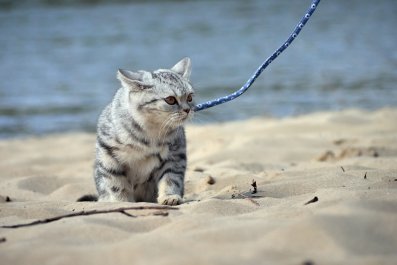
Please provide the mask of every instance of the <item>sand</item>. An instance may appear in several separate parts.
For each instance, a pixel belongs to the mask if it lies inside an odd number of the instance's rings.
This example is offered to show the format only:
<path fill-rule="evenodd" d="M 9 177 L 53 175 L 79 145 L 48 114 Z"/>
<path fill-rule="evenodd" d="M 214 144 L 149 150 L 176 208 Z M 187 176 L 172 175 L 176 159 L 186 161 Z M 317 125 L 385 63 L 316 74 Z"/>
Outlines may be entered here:
<path fill-rule="evenodd" d="M 373 112 L 358 110 L 316 113 L 299 117 L 280 119 L 256 118 L 251 120 L 209 125 L 189 125 L 187 129 L 189 163 L 186 178 L 186 202 L 175 210 L 132 210 L 126 212 L 136 217 L 118 213 L 109 213 L 63 219 L 49 223 L 19 228 L 0 228 L 0 264 L 7 264 L 251 264 L 397 264 L 397 109 L 386 109 Z M 75 212 L 133 206 L 155 206 L 148 203 L 106 203 L 74 202 L 80 195 L 95 192 L 92 174 L 95 135 L 77 133 L 54 135 L 37 138 L 0 141 L 0 225 L 13 225 Z M 257 194 L 251 194 L 253 179 L 257 185 Z M 318 201 L 306 203 L 316 197 Z"/>

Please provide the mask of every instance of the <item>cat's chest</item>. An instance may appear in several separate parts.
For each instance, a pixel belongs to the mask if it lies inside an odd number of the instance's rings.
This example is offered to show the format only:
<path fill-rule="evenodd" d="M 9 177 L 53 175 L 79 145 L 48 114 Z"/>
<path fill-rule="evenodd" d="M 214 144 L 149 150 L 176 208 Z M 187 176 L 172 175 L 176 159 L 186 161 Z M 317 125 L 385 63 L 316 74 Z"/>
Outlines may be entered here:
<path fill-rule="evenodd" d="M 143 149 L 137 149 L 131 146 L 126 145 L 121 148 L 120 149 L 119 157 L 130 167 L 131 173 L 139 175 L 146 175 L 151 173 L 154 168 L 159 167 L 161 163 L 167 159 L 169 155 L 169 145 L 155 146 L 151 146 L 147 148 Z"/>

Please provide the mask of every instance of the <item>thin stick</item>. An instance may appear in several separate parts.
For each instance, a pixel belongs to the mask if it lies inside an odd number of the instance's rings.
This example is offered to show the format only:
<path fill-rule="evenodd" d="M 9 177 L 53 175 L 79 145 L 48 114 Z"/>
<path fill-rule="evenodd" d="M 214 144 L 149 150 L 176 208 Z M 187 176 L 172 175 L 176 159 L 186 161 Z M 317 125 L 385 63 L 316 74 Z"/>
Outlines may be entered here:
<path fill-rule="evenodd" d="M 174 207 L 168 206 L 132 206 L 130 207 L 124 207 L 113 209 L 97 210 L 83 211 L 62 215 L 57 216 L 44 219 L 37 220 L 29 223 L 12 225 L 6 225 L 0 226 L 0 228 L 16 228 L 44 224 L 56 221 L 61 219 L 74 217 L 81 216 L 85 216 L 98 214 L 115 213 L 121 213 L 127 216 L 132 217 L 138 217 L 133 215 L 126 212 L 126 211 L 131 210 L 177 210 L 179 209 Z M 162 212 L 154 212 L 153 215 L 159 215 L 164 216 L 169 215 Z"/>
<path fill-rule="evenodd" d="M 260 206 L 260 204 L 254 200 L 252 198 L 241 193 L 237 193 L 237 195 L 241 196 L 243 198 L 248 200 L 257 206 Z"/>
<path fill-rule="evenodd" d="M 305 205 L 306 205 L 317 202 L 319 200 L 317 196 L 315 196 L 315 197 L 304 204 Z"/>
<path fill-rule="evenodd" d="M 252 190 L 251 194 L 256 194 L 257 192 L 257 185 L 255 180 L 252 180 L 252 182 L 251 186 L 253 187 L 253 192 Z"/>

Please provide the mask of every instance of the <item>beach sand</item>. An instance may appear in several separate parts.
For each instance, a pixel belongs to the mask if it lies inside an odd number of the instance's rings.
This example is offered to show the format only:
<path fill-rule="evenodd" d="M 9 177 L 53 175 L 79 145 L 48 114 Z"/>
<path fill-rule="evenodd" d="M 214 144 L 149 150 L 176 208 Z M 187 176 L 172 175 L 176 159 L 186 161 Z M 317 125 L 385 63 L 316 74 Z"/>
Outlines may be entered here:
<path fill-rule="evenodd" d="M 0 228 L 0 260 L 1 264 L 182 264 L 397 264 L 397 109 L 386 108 L 376 111 L 351 110 L 318 113 L 283 119 L 255 118 L 250 120 L 210 125 L 188 125 L 187 130 L 189 164 L 186 177 L 186 202 L 175 210 L 127 210 L 135 218 L 119 212 L 67 218 L 45 224 L 16 228 Z M 74 202 L 81 195 L 95 192 L 92 171 L 95 138 L 93 134 L 77 133 L 54 135 L 37 138 L 4 140 L 0 142 L 0 225 L 13 225 L 83 211 L 135 206 L 155 206 L 148 203 L 110 203 Z M 257 194 L 251 194 L 253 179 L 257 185 Z"/>

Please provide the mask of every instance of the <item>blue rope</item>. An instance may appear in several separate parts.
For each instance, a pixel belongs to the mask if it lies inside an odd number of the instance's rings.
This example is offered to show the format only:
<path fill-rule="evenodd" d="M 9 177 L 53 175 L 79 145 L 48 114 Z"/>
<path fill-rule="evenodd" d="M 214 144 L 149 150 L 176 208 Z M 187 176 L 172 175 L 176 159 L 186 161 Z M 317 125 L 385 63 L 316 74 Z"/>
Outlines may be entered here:
<path fill-rule="evenodd" d="M 229 95 L 213 100 L 202 103 L 195 106 L 195 112 L 199 111 L 225 103 L 234 99 L 238 97 L 248 90 L 248 89 L 267 66 L 273 61 L 290 45 L 300 32 L 307 22 L 315 10 L 320 1 L 321 0 L 313 0 L 310 7 L 297 25 L 294 30 L 290 35 L 288 39 L 260 66 L 252 76 L 240 89 Z"/>

